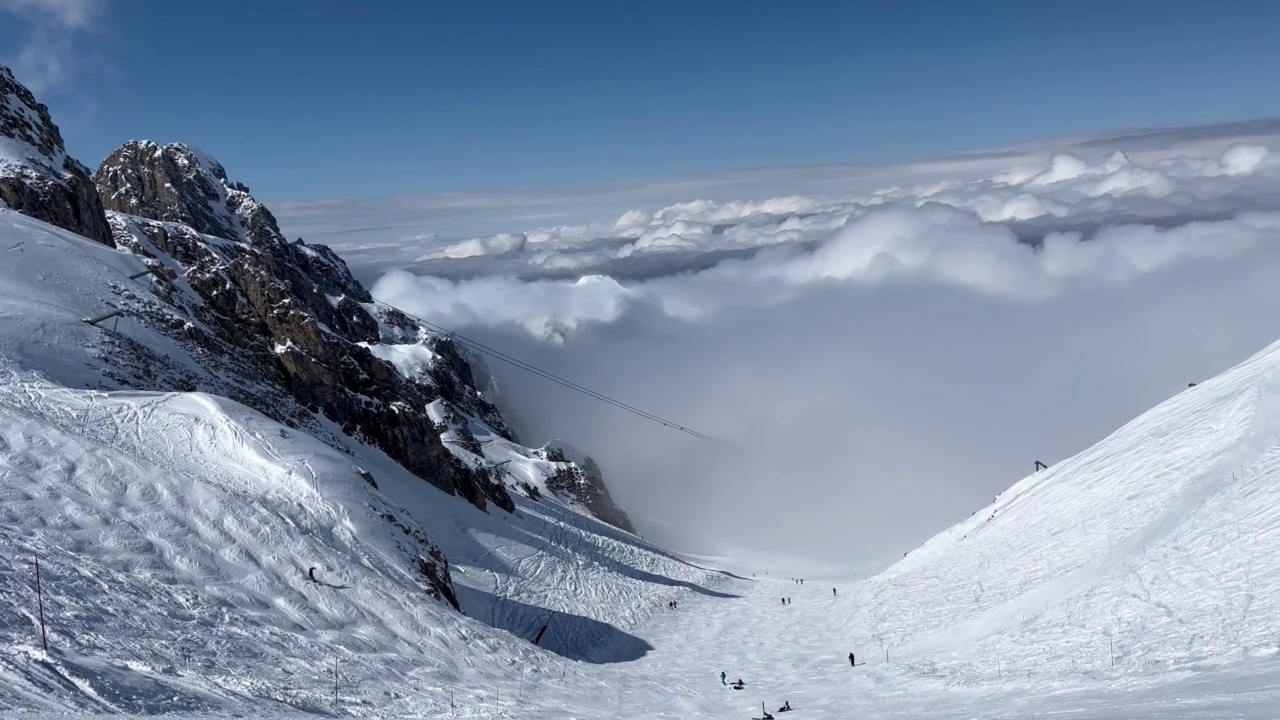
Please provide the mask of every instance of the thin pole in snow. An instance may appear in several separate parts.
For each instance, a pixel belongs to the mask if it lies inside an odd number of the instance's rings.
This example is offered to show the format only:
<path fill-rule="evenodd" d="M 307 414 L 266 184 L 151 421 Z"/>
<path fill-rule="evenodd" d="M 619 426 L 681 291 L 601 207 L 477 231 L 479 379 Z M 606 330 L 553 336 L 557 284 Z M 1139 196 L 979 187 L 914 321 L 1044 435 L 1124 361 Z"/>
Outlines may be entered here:
<path fill-rule="evenodd" d="M 91 318 L 86 319 L 85 322 L 91 325 L 96 325 L 108 319 L 114 318 L 123 313 L 123 310 L 113 310 L 113 311 Z"/>
<path fill-rule="evenodd" d="M 1114 639 L 1109 637 L 1110 647 L 1111 665 L 1114 669 L 1115 666 L 1114 649 Z"/>
<path fill-rule="evenodd" d="M 890 662 L 889 661 L 889 651 L 887 647 L 885 651 L 886 657 L 886 663 Z"/>
<path fill-rule="evenodd" d="M 46 654 L 48 653 L 47 638 L 47 634 L 43 609 L 42 590 L 38 554 L 34 556 L 35 562 L 35 571 L 36 587 L 38 599 L 39 617 L 41 632 L 42 646 Z"/>

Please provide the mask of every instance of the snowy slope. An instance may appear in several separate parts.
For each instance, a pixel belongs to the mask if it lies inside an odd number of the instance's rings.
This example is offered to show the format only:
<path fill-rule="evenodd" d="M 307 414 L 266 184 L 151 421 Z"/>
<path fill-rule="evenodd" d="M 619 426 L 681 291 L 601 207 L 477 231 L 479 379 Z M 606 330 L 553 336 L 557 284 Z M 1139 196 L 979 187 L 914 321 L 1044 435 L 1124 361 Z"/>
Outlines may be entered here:
<path fill-rule="evenodd" d="M 1128 673 L 1150 673 L 1202 664 L 1218 665 L 1277 655 L 1280 645 L 1275 629 L 1280 622 L 1280 389 L 1280 343 L 1220 376 L 1187 390 L 1140 417 L 1085 452 L 1021 481 L 966 521 L 942 533 L 849 596 L 840 625 L 846 638 L 873 657 L 885 650 L 908 663 L 910 672 L 978 677 L 996 660 L 1029 680 L 1090 672 L 1111 672 L 1113 647 L 1116 666 Z"/>
<path fill-rule="evenodd" d="M 430 599 L 431 589 L 413 569 L 426 544 L 414 539 L 426 525 L 459 563 L 459 595 L 470 614 L 522 632 L 544 616 L 523 609 L 537 603 L 566 613 L 549 634 L 547 646 L 584 657 L 626 637 L 614 628 L 573 615 L 584 610 L 612 623 L 633 624 L 661 592 L 675 594 L 677 581 L 647 573 L 665 570 L 695 578 L 706 573 L 607 535 L 592 536 L 592 525 L 551 506 L 537 508 L 510 524 L 494 520 L 429 487 L 375 456 L 356 460 L 236 404 L 201 394 L 105 393 L 69 390 L 8 369 L 0 383 L 0 543 L 4 548 L 3 597 L 23 602 L 4 605 L 0 634 L 0 707 L 35 706 L 147 712 L 298 704 L 315 707 L 326 661 L 341 657 L 347 673 L 407 673 L 428 665 L 453 675 L 494 657 L 538 663 L 534 646 L 473 622 Z M 38 650 L 31 581 L 33 555 L 40 554 L 53 651 L 47 662 Z M 358 472 L 367 467 L 381 489 L 373 489 Z M 308 582 L 310 566 L 321 580 L 344 590 Z"/>
<path fill-rule="evenodd" d="M 96 387 L 106 382 L 100 353 L 102 332 L 82 322 L 118 308 L 145 292 L 146 284 L 128 278 L 146 268 L 141 259 L 12 211 L 0 209 L 0 320 L 0 352 L 23 369 L 39 371 L 57 382 L 74 386 Z M 137 333 L 140 341 L 167 354 L 174 351 L 171 343 L 128 318 L 120 320 Z M 161 303 L 153 302 L 148 304 L 159 311 Z"/>
<path fill-rule="evenodd" d="M 469 676 L 486 687 L 493 668 L 619 661 L 641 657 L 650 647 L 629 632 L 673 599 L 724 576 L 687 564 L 551 498 L 521 499 L 516 514 L 486 513 L 423 482 L 383 454 L 316 415 L 328 443 L 231 401 L 201 393 L 150 393 L 122 390 L 107 371 L 123 337 L 197 374 L 204 371 L 198 354 L 137 318 L 181 314 L 149 293 L 141 259 L 7 210 L 0 213 L 0 417 L 0 598 L 0 709 L 51 708 L 148 713 L 163 711 L 267 711 L 277 707 L 333 710 L 325 695 L 334 658 L 350 678 L 378 678 L 343 695 L 352 712 L 402 701 L 421 710 L 440 699 L 421 696 L 429 685 L 466 689 Z M 532 479 L 543 462 L 472 418 L 471 431 L 492 440 L 494 457 L 471 456 L 476 464 L 514 458 L 527 464 L 512 475 Z M 38 650 L 31 572 L 34 555 L 41 555 L 52 654 Z M 83 319 L 127 304 L 131 310 L 112 332 L 88 325 Z M 422 563 L 441 564 L 448 558 L 455 587 L 441 587 Z M 528 640 L 549 621 L 540 649 Z M 320 581 L 346 588 L 321 587 L 306 577 L 313 566 Z M 454 592 L 466 616 L 448 606 Z"/>

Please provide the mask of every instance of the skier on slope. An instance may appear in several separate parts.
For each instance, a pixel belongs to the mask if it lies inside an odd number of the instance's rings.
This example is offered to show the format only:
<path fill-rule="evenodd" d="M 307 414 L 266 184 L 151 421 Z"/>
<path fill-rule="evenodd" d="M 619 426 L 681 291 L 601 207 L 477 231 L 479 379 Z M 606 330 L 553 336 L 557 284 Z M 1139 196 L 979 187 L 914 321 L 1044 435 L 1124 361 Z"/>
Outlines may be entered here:
<path fill-rule="evenodd" d="M 722 685 L 727 685 L 726 676 L 727 678 L 726 672 L 722 671 L 720 675 L 722 681 Z"/>
<path fill-rule="evenodd" d="M 837 591 L 836 588 L 833 588 L 833 596 L 835 596 L 837 595 Z"/>
<path fill-rule="evenodd" d="M 848 658 L 850 662 L 852 667 L 856 666 L 854 653 L 850 652 L 852 653 L 849 653 Z"/>

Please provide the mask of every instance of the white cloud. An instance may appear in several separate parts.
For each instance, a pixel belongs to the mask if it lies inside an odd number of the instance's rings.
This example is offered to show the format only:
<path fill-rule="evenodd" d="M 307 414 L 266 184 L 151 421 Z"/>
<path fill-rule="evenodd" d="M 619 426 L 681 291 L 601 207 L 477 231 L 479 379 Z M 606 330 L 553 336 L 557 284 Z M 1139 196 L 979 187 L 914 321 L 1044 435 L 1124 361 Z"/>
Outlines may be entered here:
<path fill-rule="evenodd" d="M 468 239 L 452 243 L 441 248 L 424 253 L 421 259 L 454 258 L 465 258 L 488 255 L 516 252 L 524 250 L 528 242 L 527 236 L 522 233 L 500 233 L 493 236 Z"/>
<path fill-rule="evenodd" d="M 4 62 L 11 65 L 17 77 L 38 95 L 64 82 L 71 66 L 76 35 L 90 31 L 105 9 L 106 0 L 0 0 L 0 13 L 23 18 L 30 23 L 30 32 L 25 45 L 16 56 L 4 58 Z"/>
<path fill-rule="evenodd" d="M 1034 460 L 1053 462 L 1084 448 L 1148 407 L 1243 358 L 1280 335 L 1280 165 L 1261 139 L 1196 138 L 1194 154 L 1140 141 L 1137 149 L 1094 142 L 1077 153 L 1010 154 L 973 176 L 970 159 L 950 178 L 933 162 L 928 176 L 882 171 L 898 187 L 837 195 L 780 193 L 776 199 L 702 199 L 604 212 L 598 222 L 526 232 L 524 246 L 491 238 L 434 260 L 387 274 L 373 288 L 377 296 L 600 391 L 728 441 L 711 445 L 645 423 L 496 363 L 494 369 L 531 442 L 566 437 L 599 457 L 621 500 L 659 537 L 695 551 L 746 545 L 854 564 L 892 557 L 976 508 L 1029 471 Z"/>

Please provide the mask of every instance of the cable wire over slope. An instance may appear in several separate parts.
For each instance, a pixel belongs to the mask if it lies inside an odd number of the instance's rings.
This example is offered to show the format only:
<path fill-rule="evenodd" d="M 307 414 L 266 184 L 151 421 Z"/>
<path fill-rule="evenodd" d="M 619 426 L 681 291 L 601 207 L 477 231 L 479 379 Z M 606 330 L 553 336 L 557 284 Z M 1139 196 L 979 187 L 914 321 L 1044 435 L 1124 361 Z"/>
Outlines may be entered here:
<path fill-rule="evenodd" d="M 427 328 L 447 336 L 460 343 L 484 355 L 504 362 L 577 392 L 643 418 L 702 440 L 713 442 L 721 442 L 716 438 L 623 402 L 578 384 L 476 341 L 401 309 L 375 299 L 374 303 L 381 307 L 400 313 L 420 323 Z"/>

